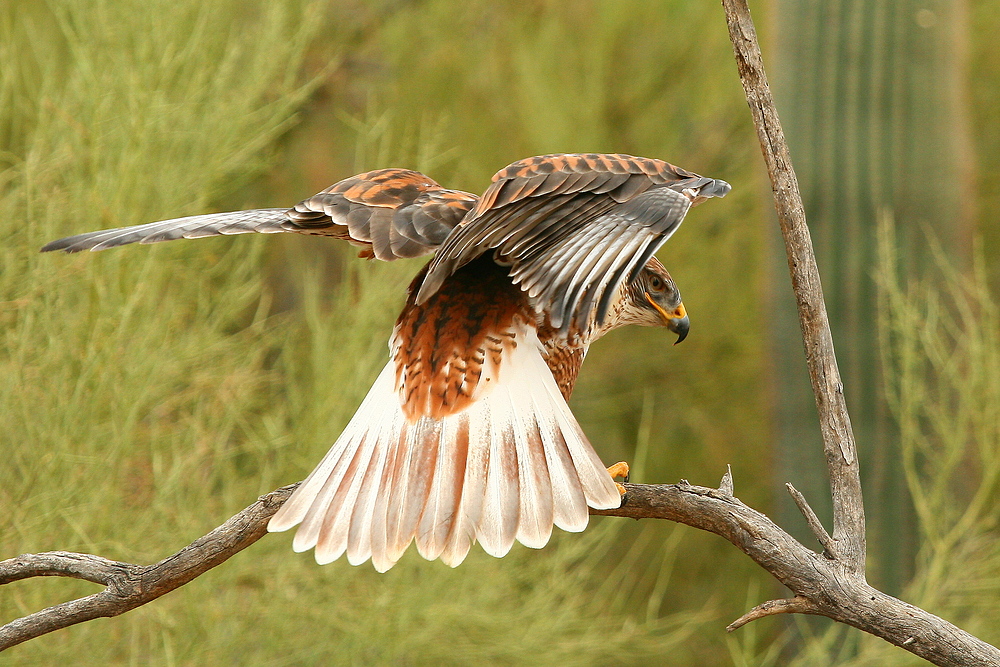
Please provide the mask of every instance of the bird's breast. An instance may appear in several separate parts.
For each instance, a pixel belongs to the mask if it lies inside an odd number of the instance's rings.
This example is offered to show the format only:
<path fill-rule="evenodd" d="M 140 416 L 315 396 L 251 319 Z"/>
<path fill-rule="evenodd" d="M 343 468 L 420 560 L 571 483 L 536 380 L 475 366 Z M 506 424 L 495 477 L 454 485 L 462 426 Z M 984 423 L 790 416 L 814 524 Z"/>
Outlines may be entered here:
<path fill-rule="evenodd" d="M 525 296 L 510 280 L 505 270 L 488 259 L 479 259 L 467 265 L 448 278 L 434 295 L 420 306 L 415 303 L 416 288 L 411 288 L 411 295 L 396 324 L 391 345 L 396 374 L 396 387 L 405 414 L 413 421 L 425 416 L 437 419 L 462 411 L 495 385 L 504 371 L 505 359 L 517 344 L 518 332 L 534 324 L 534 316 Z M 422 274 L 413 283 L 419 285 Z"/>

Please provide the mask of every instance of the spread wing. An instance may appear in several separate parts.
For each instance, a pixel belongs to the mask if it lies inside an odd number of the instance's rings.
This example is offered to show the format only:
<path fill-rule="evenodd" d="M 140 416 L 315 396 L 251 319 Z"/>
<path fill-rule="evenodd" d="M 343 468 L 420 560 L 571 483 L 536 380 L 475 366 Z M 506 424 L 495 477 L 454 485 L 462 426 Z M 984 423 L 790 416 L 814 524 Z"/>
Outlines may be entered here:
<path fill-rule="evenodd" d="M 496 174 L 489 189 L 439 249 L 418 292 L 417 303 L 423 303 L 459 268 L 492 249 L 496 262 L 510 267 L 510 276 L 532 297 L 535 307 L 548 313 L 551 324 L 566 333 L 572 326 L 581 329 L 604 321 L 612 296 L 623 281 L 631 280 L 680 224 L 691 205 L 707 197 L 724 196 L 731 187 L 723 181 L 706 178 L 658 160 L 615 154 L 569 154 L 534 157 L 516 162 Z"/>
<path fill-rule="evenodd" d="M 363 173 L 341 181 L 290 209 L 263 209 L 199 215 L 134 226 L 91 232 L 53 241 L 42 248 L 42 252 L 61 250 L 71 253 L 86 250 L 96 251 L 137 242 L 145 244 L 177 239 L 249 233 L 277 233 L 286 232 L 326 236 L 345 240 L 365 248 L 362 254 L 386 261 L 423 255 L 434 251 L 477 201 L 477 197 L 468 193 L 443 188 L 430 178 L 418 172 L 401 169 L 385 169 Z"/>

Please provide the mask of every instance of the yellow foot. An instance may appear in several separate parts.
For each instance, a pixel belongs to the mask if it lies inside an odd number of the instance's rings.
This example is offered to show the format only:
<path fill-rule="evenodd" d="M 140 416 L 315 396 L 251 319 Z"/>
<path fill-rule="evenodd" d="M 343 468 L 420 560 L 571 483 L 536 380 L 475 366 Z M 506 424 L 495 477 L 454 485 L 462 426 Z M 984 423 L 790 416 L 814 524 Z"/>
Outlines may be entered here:
<path fill-rule="evenodd" d="M 622 477 L 626 483 L 629 478 L 629 465 L 625 462 L 618 462 L 607 468 L 608 472 L 613 478 Z M 626 490 L 624 486 L 616 482 L 619 493 L 623 496 L 626 494 Z"/>

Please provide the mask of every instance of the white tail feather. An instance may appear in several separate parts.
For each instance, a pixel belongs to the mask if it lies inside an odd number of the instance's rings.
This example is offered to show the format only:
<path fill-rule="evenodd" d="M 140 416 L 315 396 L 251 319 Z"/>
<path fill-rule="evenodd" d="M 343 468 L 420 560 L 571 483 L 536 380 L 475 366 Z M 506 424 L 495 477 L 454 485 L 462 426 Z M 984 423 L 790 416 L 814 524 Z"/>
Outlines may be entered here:
<path fill-rule="evenodd" d="M 352 565 L 371 559 L 376 570 L 387 571 L 415 539 L 420 555 L 455 566 L 462 562 L 477 539 L 491 556 L 505 556 L 515 539 L 532 548 L 542 548 L 549 539 L 553 524 L 567 531 L 582 531 L 588 523 L 588 506 L 604 509 L 620 505 L 619 491 L 573 417 L 541 355 L 541 347 L 533 329 L 526 327 L 516 331 L 515 344 L 505 355 L 499 369 L 489 369 L 489 389 L 464 411 L 436 420 L 426 417 L 409 423 L 399 403 L 393 363 L 387 364 L 336 444 L 268 524 L 269 531 L 283 531 L 301 523 L 292 544 L 296 552 L 314 548 L 317 561 L 325 564 L 345 554 Z"/>
<path fill-rule="evenodd" d="M 520 478 L 520 518 L 516 540 L 531 548 L 541 548 L 546 544 L 551 534 L 553 518 L 551 482 L 539 429 L 532 418 L 521 424 L 522 428 L 515 428 L 514 433 Z"/>

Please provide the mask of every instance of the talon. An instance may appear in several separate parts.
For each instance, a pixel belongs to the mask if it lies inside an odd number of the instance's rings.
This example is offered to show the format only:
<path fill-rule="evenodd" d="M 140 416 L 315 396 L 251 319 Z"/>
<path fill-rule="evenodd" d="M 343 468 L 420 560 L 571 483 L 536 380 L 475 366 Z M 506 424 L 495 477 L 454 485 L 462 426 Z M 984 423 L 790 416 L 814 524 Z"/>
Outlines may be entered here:
<path fill-rule="evenodd" d="M 625 461 L 621 461 L 607 468 L 608 472 L 613 478 L 622 477 L 626 484 L 629 480 L 629 466 Z"/>
<path fill-rule="evenodd" d="M 615 484 L 620 495 L 623 497 L 627 494 L 627 491 L 625 487 L 621 483 L 615 482 Z"/>

